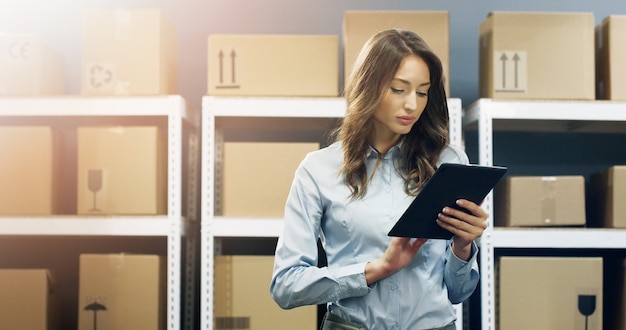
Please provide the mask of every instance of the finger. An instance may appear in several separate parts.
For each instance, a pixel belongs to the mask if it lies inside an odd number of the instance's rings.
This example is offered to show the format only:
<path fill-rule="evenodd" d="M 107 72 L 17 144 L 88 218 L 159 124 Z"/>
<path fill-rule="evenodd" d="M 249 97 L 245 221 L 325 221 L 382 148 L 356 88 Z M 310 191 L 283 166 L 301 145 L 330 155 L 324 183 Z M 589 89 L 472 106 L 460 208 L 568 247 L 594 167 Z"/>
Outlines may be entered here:
<path fill-rule="evenodd" d="M 456 234 L 459 234 L 463 232 L 475 235 L 481 235 L 484 230 L 487 226 L 486 221 L 466 214 L 466 213 L 461 212 L 462 217 L 460 218 L 453 217 L 443 213 L 438 214 L 438 219 L 442 227 Z"/>
<path fill-rule="evenodd" d="M 473 214 L 474 215 L 481 218 L 487 218 L 488 216 L 487 212 L 478 205 L 475 203 L 465 199 L 460 199 L 456 201 L 457 205 L 467 210 Z"/>
<path fill-rule="evenodd" d="M 455 209 L 451 207 L 445 207 L 441 212 L 449 217 L 461 220 L 470 224 L 474 226 L 477 226 L 482 228 L 486 228 L 486 224 L 487 216 L 485 212 L 479 207 L 477 208 L 482 211 L 482 215 L 476 215 L 472 213 L 468 213 L 467 211 Z"/>

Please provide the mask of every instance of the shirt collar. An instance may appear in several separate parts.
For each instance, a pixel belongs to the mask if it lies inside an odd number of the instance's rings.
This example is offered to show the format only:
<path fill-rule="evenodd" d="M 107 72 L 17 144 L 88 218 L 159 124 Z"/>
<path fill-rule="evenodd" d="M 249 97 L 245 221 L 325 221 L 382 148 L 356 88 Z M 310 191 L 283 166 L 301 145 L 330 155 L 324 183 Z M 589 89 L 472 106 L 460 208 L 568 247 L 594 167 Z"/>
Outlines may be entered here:
<path fill-rule="evenodd" d="M 403 143 L 403 139 L 401 139 L 398 143 L 391 148 L 383 158 L 384 159 L 390 159 L 394 157 L 399 151 L 399 149 L 402 145 Z M 367 152 L 366 158 L 369 159 L 375 159 L 379 157 L 379 153 L 375 148 L 370 145 L 369 144 L 369 148 Z"/>

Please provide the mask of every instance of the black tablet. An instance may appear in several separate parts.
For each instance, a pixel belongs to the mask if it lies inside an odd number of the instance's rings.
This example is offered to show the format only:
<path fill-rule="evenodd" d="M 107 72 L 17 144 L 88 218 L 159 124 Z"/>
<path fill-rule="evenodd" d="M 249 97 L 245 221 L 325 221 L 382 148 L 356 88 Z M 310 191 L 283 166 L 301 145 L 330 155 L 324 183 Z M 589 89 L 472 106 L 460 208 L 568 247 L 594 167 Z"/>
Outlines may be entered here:
<path fill-rule="evenodd" d="M 437 239 L 450 239 L 453 234 L 439 226 L 436 222 L 437 216 L 445 206 L 459 208 L 454 201 L 461 199 L 466 199 L 480 204 L 503 176 L 507 169 L 499 166 L 486 166 L 443 163 L 436 171 L 416 197 L 388 234 L 390 236 Z"/>

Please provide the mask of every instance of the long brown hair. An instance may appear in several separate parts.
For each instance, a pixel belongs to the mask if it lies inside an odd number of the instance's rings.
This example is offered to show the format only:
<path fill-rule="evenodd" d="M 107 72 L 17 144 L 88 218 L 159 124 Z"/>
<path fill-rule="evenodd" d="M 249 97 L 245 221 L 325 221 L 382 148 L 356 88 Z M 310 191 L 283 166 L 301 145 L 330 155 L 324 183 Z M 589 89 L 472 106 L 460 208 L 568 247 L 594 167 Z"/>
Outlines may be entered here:
<path fill-rule="evenodd" d="M 380 103 L 402 60 L 409 55 L 415 55 L 423 59 L 429 67 L 431 85 L 425 110 L 409 132 L 403 136 L 395 166 L 397 171 L 404 178 L 406 194 L 416 195 L 421 187 L 434 173 L 439 156 L 448 143 L 448 112 L 442 65 L 440 60 L 432 51 L 422 38 L 413 32 L 404 30 L 392 29 L 379 32 L 371 37 L 365 45 L 356 61 L 351 75 L 345 87 L 344 95 L 347 103 L 347 113 L 336 133 L 337 140 L 341 140 L 343 145 L 344 163 L 339 173 L 344 175 L 344 181 L 352 190 L 351 198 L 362 198 L 365 194 L 369 180 L 365 164 L 366 156 L 369 150 L 368 139 L 373 131 L 373 115 Z"/>

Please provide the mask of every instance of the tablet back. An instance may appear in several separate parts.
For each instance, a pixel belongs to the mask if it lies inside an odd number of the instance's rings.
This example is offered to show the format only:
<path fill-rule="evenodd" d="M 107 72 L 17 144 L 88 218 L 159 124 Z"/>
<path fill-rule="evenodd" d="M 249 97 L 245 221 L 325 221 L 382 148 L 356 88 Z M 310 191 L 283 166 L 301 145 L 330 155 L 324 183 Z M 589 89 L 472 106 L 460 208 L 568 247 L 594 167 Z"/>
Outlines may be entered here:
<path fill-rule="evenodd" d="M 437 215 L 446 206 L 459 208 L 454 201 L 461 199 L 466 199 L 480 204 L 506 172 L 506 168 L 498 166 L 486 166 L 443 163 L 413 201 L 388 234 L 390 236 L 438 239 L 449 239 L 454 235 L 436 224 Z"/>

